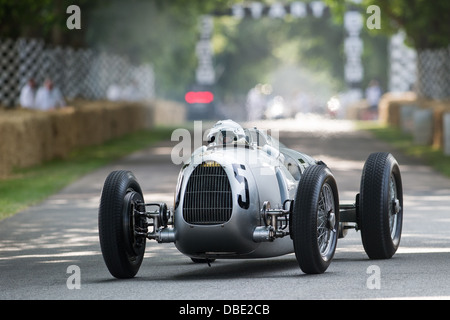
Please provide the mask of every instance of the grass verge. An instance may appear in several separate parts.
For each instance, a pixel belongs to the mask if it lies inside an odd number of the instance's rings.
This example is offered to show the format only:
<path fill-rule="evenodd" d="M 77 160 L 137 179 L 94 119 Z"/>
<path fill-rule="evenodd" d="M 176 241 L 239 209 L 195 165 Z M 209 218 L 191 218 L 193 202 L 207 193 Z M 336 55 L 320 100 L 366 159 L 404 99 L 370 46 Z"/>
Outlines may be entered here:
<path fill-rule="evenodd" d="M 442 173 L 450 178 L 450 156 L 445 155 L 442 150 L 430 146 L 414 144 L 412 135 L 405 133 L 399 128 L 376 123 L 364 122 L 358 122 L 358 129 L 366 130 L 374 134 L 374 136 L 381 140 L 386 141 L 404 153 L 419 159 L 426 164 L 431 166 L 437 171 Z"/>
<path fill-rule="evenodd" d="M 83 175 L 93 170 L 101 167 L 113 161 L 129 154 L 147 147 L 159 141 L 170 138 L 174 128 L 164 127 L 149 130 L 142 130 L 110 141 L 100 146 L 93 146 L 81 148 L 73 151 L 67 159 L 62 159 L 49 161 L 41 165 L 25 169 L 19 169 L 14 171 L 11 177 L 0 181 L 0 220 L 12 215 L 22 210 L 31 205 L 38 203 L 61 189 Z"/>

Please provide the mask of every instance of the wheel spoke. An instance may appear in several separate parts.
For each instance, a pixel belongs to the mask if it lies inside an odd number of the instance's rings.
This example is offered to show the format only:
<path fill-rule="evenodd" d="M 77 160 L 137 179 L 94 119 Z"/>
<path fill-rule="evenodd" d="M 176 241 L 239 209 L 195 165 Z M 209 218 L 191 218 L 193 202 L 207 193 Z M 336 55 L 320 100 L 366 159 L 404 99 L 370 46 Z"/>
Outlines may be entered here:
<path fill-rule="evenodd" d="M 396 233 L 397 225 L 397 213 L 399 204 L 398 203 L 397 188 L 394 176 L 391 173 L 389 184 L 389 224 L 391 236 L 392 239 L 394 239 Z"/>

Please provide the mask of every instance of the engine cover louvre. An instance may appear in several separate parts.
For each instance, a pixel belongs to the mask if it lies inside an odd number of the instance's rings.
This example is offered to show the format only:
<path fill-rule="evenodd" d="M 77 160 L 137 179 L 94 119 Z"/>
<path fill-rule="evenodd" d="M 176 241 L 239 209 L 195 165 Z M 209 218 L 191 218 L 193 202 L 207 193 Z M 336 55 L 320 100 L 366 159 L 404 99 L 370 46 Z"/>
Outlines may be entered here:
<path fill-rule="evenodd" d="M 204 163 L 196 167 L 192 173 L 186 186 L 183 203 L 183 218 L 187 223 L 199 225 L 209 225 L 225 223 L 231 218 L 233 204 L 232 201 L 232 194 L 230 184 L 226 172 L 220 165 L 215 162 Z"/>

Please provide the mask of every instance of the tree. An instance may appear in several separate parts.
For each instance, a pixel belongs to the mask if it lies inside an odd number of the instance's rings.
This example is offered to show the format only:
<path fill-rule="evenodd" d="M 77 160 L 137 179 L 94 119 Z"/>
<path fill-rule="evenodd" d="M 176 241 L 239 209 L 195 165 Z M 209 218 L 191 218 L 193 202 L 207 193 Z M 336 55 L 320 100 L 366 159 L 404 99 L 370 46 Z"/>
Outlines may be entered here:
<path fill-rule="evenodd" d="M 90 12 L 100 6 L 105 6 L 109 3 L 98 0 L 79 0 L 75 2 L 81 8 L 83 25 L 80 30 L 69 30 L 66 25 L 66 21 L 68 17 L 66 10 L 68 6 L 74 4 L 72 0 L 23 0 L 19 1 L 15 0 L 0 0 L 0 37 L 16 39 L 20 37 L 29 38 L 41 38 L 45 39 L 47 43 L 58 45 L 69 45 L 73 47 L 81 47 L 85 46 L 85 33 L 88 28 Z"/>
<path fill-rule="evenodd" d="M 380 9 L 382 22 L 379 30 L 375 29 L 371 32 L 391 35 L 401 29 L 405 31 L 408 38 L 407 43 L 417 49 L 434 49 L 447 47 L 450 43 L 450 1 L 446 0 L 398 0 L 394 1 L 390 0 L 362 0 L 360 4 L 355 4 L 356 1 L 348 0 L 334 1 L 336 0 L 325 0 L 332 10 L 336 20 L 342 22 L 342 17 L 345 10 L 352 7 L 359 9 L 365 13 L 367 8 L 372 5 L 377 5 Z"/>
<path fill-rule="evenodd" d="M 342 1 L 325 0 L 338 20 L 346 9 L 351 6 L 359 8 L 363 13 L 369 5 L 375 5 L 380 8 L 381 16 L 381 28 L 372 32 L 390 35 L 402 29 L 406 34 L 406 44 L 416 49 L 418 54 L 417 67 L 418 71 L 417 90 L 421 96 L 432 98 L 446 98 L 450 96 L 450 77 L 448 73 L 448 62 L 450 58 L 448 51 L 450 44 L 450 0 L 398 0 L 394 1 L 384 0 L 363 0 L 357 5 L 352 1 L 348 0 Z"/>
<path fill-rule="evenodd" d="M 372 0 L 366 0 L 367 5 L 372 4 L 378 5 L 385 20 L 386 28 L 390 31 L 395 31 L 400 28 L 404 29 L 408 37 L 409 44 L 419 50 L 444 48 L 450 45 L 450 2 L 446 0 L 435 0 L 431 1 L 421 0 L 408 0 L 396 1 L 380 0 L 376 1 Z"/>
<path fill-rule="evenodd" d="M 340 47 L 343 37 L 342 28 L 333 24 L 327 15 L 321 18 L 313 17 L 276 19 L 265 17 L 254 19 L 249 17 L 238 20 L 228 17 L 217 19 L 214 39 L 217 44 L 214 58 L 218 66 L 219 76 L 219 86 L 225 93 L 245 95 L 256 83 L 263 83 L 270 80 L 269 76 L 278 69 L 286 67 L 297 68 L 317 74 L 327 73 L 328 78 L 321 84 L 335 90 L 344 85 L 342 65 L 343 57 Z M 302 83 L 286 83 L 286 88 L 296 86 L 298 91 L 304 89 Z"/>
<path fill-rule="evenodd" d="M 449 62 L 450 58 L 450 1 L 446 0 L 435 0 L 431 1 L 421 0 L 413 0 L 393 1 L 381 0 L 377 1 L 371 0 L 366 2 L 376 4 L 380 6 L 381 12 L 385 15 L 386 25 L 391 29 L 395 30 L 400 28 L 404 30 L 407 36 L 407 43 L 412 46 L 417 50 L 417 69 L 418 77 L 416 85 L 417 93 L 421 96 L 427 98 L 442 99 L 450 97 L 450 76 L 449 72 L 450 66 Z"/>
<path fill-rule="evenodd" d="M 53 22 L 51 11 L 52 1 L 50 0 L 37 1 L 29 0 L 18 1 L 12 0 L 0 0 L 0 36 L 3 37 L 16 38 L 22 36 L 41 36 L 48 33 L 49 27 Z"/>

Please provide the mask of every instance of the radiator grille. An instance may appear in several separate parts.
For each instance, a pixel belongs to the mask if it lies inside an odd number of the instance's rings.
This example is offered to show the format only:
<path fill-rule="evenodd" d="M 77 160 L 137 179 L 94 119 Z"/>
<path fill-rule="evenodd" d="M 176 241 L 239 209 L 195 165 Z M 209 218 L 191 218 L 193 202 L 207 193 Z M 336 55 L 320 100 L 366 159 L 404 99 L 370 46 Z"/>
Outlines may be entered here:
<path fill-rule="evenodd" d="M 190 177 L 186 187 L 183 203 L 183 216 L 185 221 L 192 224 L 204 225 L 219 224 L 226 222 L 231 218 L 232 208 L 232 197 L 231 188 L 225 170 L 218 164 L 214 162 L 200 164 L 195 168 Z"/>

